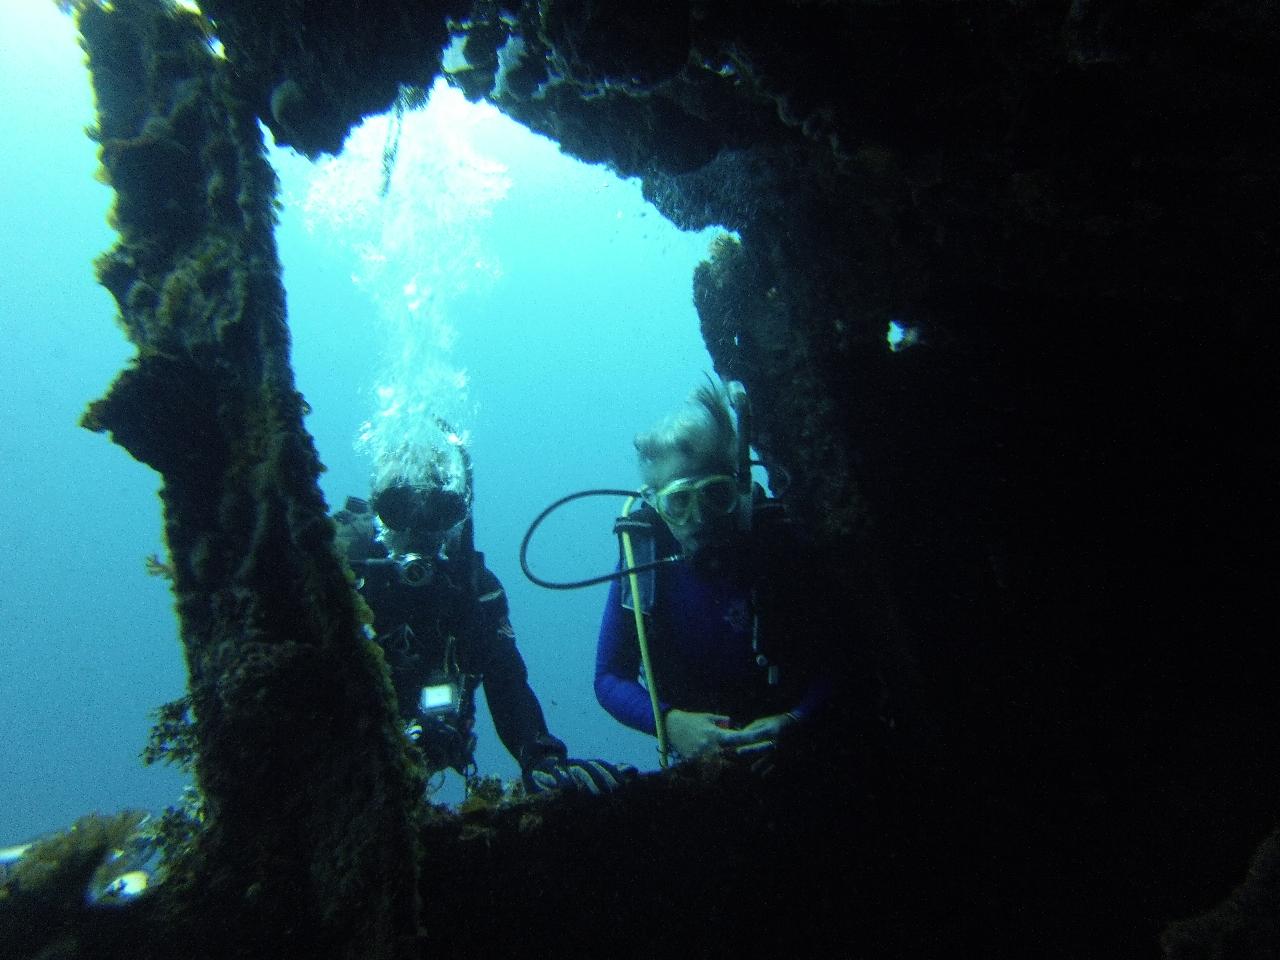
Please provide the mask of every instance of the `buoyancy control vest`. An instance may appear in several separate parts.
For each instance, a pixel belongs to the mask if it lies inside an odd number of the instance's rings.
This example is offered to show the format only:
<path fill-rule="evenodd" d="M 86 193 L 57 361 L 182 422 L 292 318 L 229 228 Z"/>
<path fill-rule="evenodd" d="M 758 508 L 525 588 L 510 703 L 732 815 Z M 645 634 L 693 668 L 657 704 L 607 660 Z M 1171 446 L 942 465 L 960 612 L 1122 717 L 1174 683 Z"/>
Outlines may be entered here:
<path fill-rule="evenodd" d="M 752 651 L 767 683 L 774 687 L 781 681 L 782 651 L 777 648 L 783 632 L 779 619 L 786 617 L 787 586 L 793 577 L 780 578 L 789 563 L 796 558 L 794 534 L 784 503 L 765 496 L 763 489 L 755 485 L 750 529 L 727 530 L 720 540 L 703 548 L 689 562 L 699 571 L 744 579 L 750 595 L 748 615 L 751 619 Z M 615 521 L 614 534 L 625 531 L 631 535 L 634 564 L 640 565 L 678 551 L 677 542 L 655 509 L 647 504 Z M 660 567 L 636 574 L 641 612 L 650 618 L 658 598 Z M 636 602 L 630 576 L 621 579 L 621 606 L 634 612 Z"/>

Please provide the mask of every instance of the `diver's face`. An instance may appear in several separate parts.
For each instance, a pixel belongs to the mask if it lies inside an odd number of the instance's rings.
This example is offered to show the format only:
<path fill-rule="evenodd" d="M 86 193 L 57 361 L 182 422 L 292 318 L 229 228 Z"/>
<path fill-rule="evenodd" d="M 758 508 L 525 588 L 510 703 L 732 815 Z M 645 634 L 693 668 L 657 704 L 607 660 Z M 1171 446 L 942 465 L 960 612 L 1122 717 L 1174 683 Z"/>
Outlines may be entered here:
<path fill-rule="evenodd" d="M 383 529 L 382 541 L 397 555 L 418 554 L 425 558 L 439 557 L 455 547 L 467 515 L 467 503 L 459 494 L 434 488 L 417 488 L 400 484 L 375 493 L 372 504 Z"/>
<path fill-rule="evenodd" d="M 685 555 L 691 555 L 723 532 L 731 528 L 737 503 L 737 490 L 734 478 L 686 455 L 675 453 L 652 465 L 644 472 L 645 498 L 657 511 L 672 533 Z"/>

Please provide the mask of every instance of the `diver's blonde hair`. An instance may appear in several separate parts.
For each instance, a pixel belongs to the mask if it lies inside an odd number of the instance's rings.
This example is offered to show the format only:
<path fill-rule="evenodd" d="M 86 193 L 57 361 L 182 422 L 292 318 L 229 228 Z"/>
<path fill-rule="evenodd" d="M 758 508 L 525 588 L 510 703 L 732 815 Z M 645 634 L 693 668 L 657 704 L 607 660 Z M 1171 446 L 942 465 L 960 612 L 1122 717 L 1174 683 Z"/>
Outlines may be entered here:
<path fill-rule="evenodd" d="M 677 454 L 694 461 L 703 469 L 733 475 L 737 472 L 737 428 L 728 389 L 724 383 L 708 376 L 708 383 L 699 387 L 680 409 L 649 431 L 638 434 L 634 440 L 642 473 L 647 474 L 654 465 L 671 456 Z"/>

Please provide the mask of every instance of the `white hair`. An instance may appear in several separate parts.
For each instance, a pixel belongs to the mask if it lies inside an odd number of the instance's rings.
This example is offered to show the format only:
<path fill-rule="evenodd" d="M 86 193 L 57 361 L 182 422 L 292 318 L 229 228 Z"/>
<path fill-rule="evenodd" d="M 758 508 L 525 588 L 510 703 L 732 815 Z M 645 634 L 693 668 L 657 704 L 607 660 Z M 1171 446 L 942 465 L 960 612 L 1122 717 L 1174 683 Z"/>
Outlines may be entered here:
<path fill-rule="evenodd" d="M 696 463 L 703 469 L 734 475 L 737 470 L 738 435 L 736 421 L 727 385 L 708 376 L 708 383 L 694 391 L 683 406 L 651 430 L 638 434 L 634 440 L 642 472 L 674 455 L 682 456 Z"/>

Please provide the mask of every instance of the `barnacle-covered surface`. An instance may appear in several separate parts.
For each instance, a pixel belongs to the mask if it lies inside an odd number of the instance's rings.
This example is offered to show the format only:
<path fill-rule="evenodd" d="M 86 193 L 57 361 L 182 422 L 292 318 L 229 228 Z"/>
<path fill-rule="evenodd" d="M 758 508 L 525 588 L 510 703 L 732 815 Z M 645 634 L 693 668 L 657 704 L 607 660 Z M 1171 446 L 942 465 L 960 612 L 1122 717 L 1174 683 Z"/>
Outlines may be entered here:
<path fill-rule="evenodd" d="M 850 650 L 872 649 L 890 696 L 762 785 L 733 770 L 685 770 L 643 782 L 601 802 L 578 798 L 430 816 L 422 830 L 425 949 L 443 956 L 524 944 L 643 955 L 728 953 L 737 947 L 863 955 L 1154 956 L 1163 926 L 1182 916 L 1206 919 L 1170 929 L 1164 947 L 1182 957 L 1265 954 L 1273 850 L 1261 850 L 1248 884 L 1216 913 L 1204 913 L 1242 880 L 1280 802 L 1271 563 L 1275 553 L 1277 237 L 1280 18 L 1272 5 L 1220 0 L 1166 6 L 1105 0 L 726 4 L 585 0 L 460 4 L 208 1 L 202 5 L 226 51 L 236 95 L 215 97 L 247 144 L 251 114 L 306 153 L 335 149 L 360 112 L 390 107 L 401 83 L 421 85 L 440 67 L 447 15 L 466 62 L 448 60 L 453 81 L 588 160 L 643 178 L 646 195 L 677 224 L 734 229 L 693 278 L 693 293 L 716 368 L 745 381 L 755 402 L 758 446 L 872 618 L 850 621 Z M 222 639 L 191 660 L 214 812 L 260 796 L 261 757 L 235 752 L 289 733 L 220 706 L 266 701 L 326 731 L 282 768 L 295 775 L 359 765 L 379 786 L 345 774 L 317 781 L 307 817 L 225 827 L 219 856 L 243 844 L 255 903 L 289 905 L 293 867 L 334 847 L 341 812 L 384 797 L 392 837 L 402 837 L 403 776 L 386 723 L 361 712 L 381 695 L 371 665 L 326 688 L 327 659 L 247 639 L 300 623 L 324 637 L 349 637 L 349 589 L 308 561 L 328 542 L 307 493 L 283 505 L 269 484 L 311 471 L 310 448 L 272 442 L 295 423 L 279 325 L 244 330 L 239 314 L 280 316 L 278 288 L 234 271 L 263 251 L 268 222 L 250 217 L 225 234 L 168 211 L 225 210 L 245 178 L 182 177 L 224 149 L 177 150 L 166 126 L 188 128 L 167 106 L 132 117 L 111 180 L 140 188 L 117 209 L 135 245 L 103 262 L 103 280 L 158 346 L 90 417 L 164 473 L 183 631 Z M 359 911 L 321 868 L 309 894 L 354 918 Z M 281 598 L 256 571 L 266 550 L 301 589 Z M 112 85 L 119 108 L 152 103 L 136 69 Z M 157 433 L 120 410 L 163 408 L 184 433 Z M 229 276 L 253 310 L 204 309 Z M 245 902 L 224 883 L 211 903 L 235 910 Z M 321 721 L 316 698 L 354 705 Z M 201 314 L 200 336 L 165 317 Z M 150 264 L 173 246 L 185 269 Z M 895 351 L 885 340 L 892 322 L 910 334 Z M 405 914 L 366 893 L 359 908 Z M 219 496 L 191 495 L 190 476 Z"/>
<path fill-rule="evenodd" d="M 952 900 L 928 903 L 908 886 L 913 879 L 892 862 L 859 854 L 887 824 L 902 826 L 917 814 L 916 803 L 892 807 L 864 789 L 850 789 L 852 775 L 867 776 L 868 768 L 849 769 L 825 783 L 796 780 L 814 769 L 807 761 L 762 781 L 742 767 L 710 763 L 684 765 L 632 784 L 610 797 L 542 796 L 424 822 L 422 888 L 426 937 L 423 955 L 459 957 L 505 955 L 513 944 L 536 943 L 542 951 L 568 956 L 744 956 L 766 951 L 798 956 L 819 956 L 842 944 L 861 944 L 870 956 L 882 945 L 921 956 L 940 938 L 959 938 L 964 919 Z M 914 862 L 920 851 L 907 831 L 900 862 Z"/>
<path fill-rule="evenodd" d="M 332 548 L 332 531 L 315 481 L 321 466 L 302 424 L 303 407 L 289 365 L 284 296 L 274 242 L 274 175 L 265 160 L 257 121 L 211 48 L 208 23 L 150 0 L 83 5 L 78 16 L 98 103 L 97 140 L 106 177 L 117 193 L 112 218 L 121 239 L 98 263 L 99 278 L 117 300 L 122 325 L 139 352 L 106 396 L 89 407 L 84 425 L 99 430 L 160 473 L 170 568 L 189 676 L 189 706 L 195 721 L 194 769 L 203 800 L 203 825 L 191 853 L 158 892 L 166 919 L 137 949 L 166 956 L 174 935 L 197 939 L 205 955 L 309 952 L 319 943 L 332 956 L 393 956 L 417 934 L 413 813 L 421 781 L 405 757 L 383 664 L 361 629 L 350 584 Z"/>
<path fill-rule="evenodd" d="M 234 44 L 234 60 L 240 73 L 240 91 L 249 99 L 245 106 L 268 124 L 277 137 L 307 156 L 338 152 L 349 129 L 366 115 L 388 109 L 399 93 L 399 85 L 427 86 L 439 70 L 441 52 L 448 42 L 447 19 L 464 17 L 469 7 L 467 0 L 421 0 L 409 4 L 398 0 L 362 0 L 358 2 L 311 2 L 307 0 L 284 0 L 265 4 L 201 4 L 203 11 L 216 19 L 219 37 Z M 359 74 L 360 82 L 350 83 L 344 78 Z"/>
<path fill-rule="evenodd" d="M 126 911 L 112 903 L 108 889 L 123 869 L 121 856 L 147 814 L 128 810 L 112 815 L 88 814 L 64 831 L 33 842 L 15 863 L 0 865 L 0 941 L 9 957 L 124 956 L 135 939 L 146 936 L 146 928 L 156 917 L 151 902 L 139 902 Z"/>

